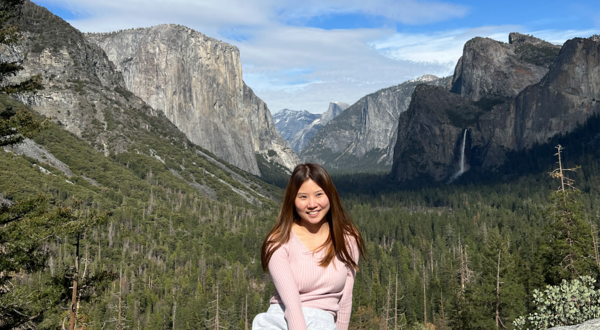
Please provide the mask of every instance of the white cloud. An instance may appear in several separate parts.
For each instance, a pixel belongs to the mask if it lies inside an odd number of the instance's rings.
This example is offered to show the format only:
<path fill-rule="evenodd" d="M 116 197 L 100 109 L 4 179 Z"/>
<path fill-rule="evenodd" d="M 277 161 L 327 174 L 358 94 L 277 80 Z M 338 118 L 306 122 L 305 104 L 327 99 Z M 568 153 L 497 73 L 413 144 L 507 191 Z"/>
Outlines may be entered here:
<path fill-rule="evenodd" d="M 331 101 L 343 101 L 350 104 L 367 94 L 426 73 L 445 74 L 451 71 L 447 66 L 436 63 L 417 63 L 389 58 L 370 45 L 370 41 L 392 36 L 396 31 L 382 29 L 326 30 L 310 28 L 280 26 L 276 29 L 266 29 L 256 33 L 251 41 L 235 42 L 241 50 L 242 62 L 252 64 L 244 66 L 244 78 L 260 97 L 266 101 L 272 111 L 277 111 L 283 108 L 300 109 L 316 112 L 324 112 Z"/>
<path fill-rule="evenodd" d="M 167 23 L 177 23 L 198 29 L 200 32 L 217 34 L 219 30 L 237 26 L 263 26 L 272 20 L 270 8 L 274 0 L 249 1 L 235 0 L 202 1 L 186 0 L 165 1 L 160 0 L 36 0 L 37 4 L 66 8 L 81 18 L 69 21 L 73 26 L 85 32 L 106 32 L 135 27 L 144 27 Z"/>
<path fill-rule="evenodd" d="M 313 17 L 332 14 L 349 13 L 360 13 L 387 18 L 394 22 L 399 22 L 405 24 L 418 25 L 439 22 L 454 18 L 461 18 L 466 16 L 470 10 L 467 7 L 446 2 L 434 1 L 398 0 L 372 0 L 368 1 L 360 0 L 306 0 L 302 1 L 282 1 L 279 10 L 280 17 L 290 20 L 300 20 Z"/>
<path fill-rule="evenodd" d="M 518 26 L 509 25 L 507 26 L 490 26 L 471 29 L 460 29 L 430 33 L 409 34 L 405 33 L 397 33 L 388 38 L 383 39 L 372 42 L 374 47 L 390 58 L 418 62 L 437 63 L 443 65 L 454 65 L 462 53 L 464 44 L 469 40 L 475 37 L 482 37 L 491 38 L 499 41 L 508 42 L 508 35 L 510 32 L 521 31 L 524 29 Z"/>
<path fill-rule="evenodd" d="M 528 34 L 555 44 L 562 44 L 567 40 L 576 37 L 587 37 L 600 32 L 600 29 L 576 30 L 568 30 L 564 31 L 554 30 L 527 31 L 525 27 L 516 25 L 505 25 L 503 26 L 488 26 L 470 29 L 461 29 L 424 34 L 408 34 L 398 33 L 386 38 L 372 42 L 373 46 L 387 56 L 393 59 L 442 64 L 455 63 L 462 54 L 464 44 L 469 40 L 475 37 L 484 37 L 507 43 L 509 33 L 514 32 Z"/>
<path fill-rule="evenodd" d="M 306 0 L 302 1 L 260 0 L 219 0 L 215 1 L 183 0 L 39 0 L 35 3 L 70 9 L 78 18 L 68 22 L 84 32 L 112 31 L 135 27 L 146 27 L 166 23 L 175 23 L 187 26 L 207 35 L 236 45 L 240 49 L 245 81 L 268 105 L 273 112 L 285 108 L 324 112 L 331 101 L 341 101 L 351 104 L 366 94 L 428 73 L 440 76 L 450 75 L 466 41 L 476 36 L 487 37 L 506 42 L 511 31 L 527 32 L 524 27 L 512 25 L 459 28 L 445 31 L 416 33 L 396 32 L 395 23 L 414 24 L 425 24 L 463 17 L 468 14 L 469 8 L 444 2 L 407 0 Z M 301 26 L 308 18 L 347 13 L 382 17 L 390 22 L 392 28 L 329 30 Z M 542 30 L 529 33 L 555 43 L 560 43 L 575 36 L 586 37 L 599 31 L 592 30 Z M 290 22 L 300 26 L 289 26 Z"/>
<path fill-rule="evenodd" d="M 597 29 L 577 30 L 567 30 L 563 31 L 557 30 L 540 30 L 527 33 L 547 41 L 556 44 L 562 44 L 566 41 L 570 39 L 578 37 L 585 38 L 589 37 L 595 34 L 600 34 L 600 25 Z"/>

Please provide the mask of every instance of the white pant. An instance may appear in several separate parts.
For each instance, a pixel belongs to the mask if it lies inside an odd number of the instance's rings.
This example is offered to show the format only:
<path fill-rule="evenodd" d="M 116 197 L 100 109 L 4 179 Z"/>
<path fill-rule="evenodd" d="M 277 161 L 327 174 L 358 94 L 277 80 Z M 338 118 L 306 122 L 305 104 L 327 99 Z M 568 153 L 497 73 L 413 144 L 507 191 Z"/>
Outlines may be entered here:
<path fill-rule="evenodd" d="M 267 312 L 258 314 L 253 321 L 252 330 L 289 330 L 284 316 L 284 312 L 280 304 L 271 304 Z M 337 330 L 333 315 L 323 310 L 313 308 L 303 307 L 302 309 L 308 330 Z"/>

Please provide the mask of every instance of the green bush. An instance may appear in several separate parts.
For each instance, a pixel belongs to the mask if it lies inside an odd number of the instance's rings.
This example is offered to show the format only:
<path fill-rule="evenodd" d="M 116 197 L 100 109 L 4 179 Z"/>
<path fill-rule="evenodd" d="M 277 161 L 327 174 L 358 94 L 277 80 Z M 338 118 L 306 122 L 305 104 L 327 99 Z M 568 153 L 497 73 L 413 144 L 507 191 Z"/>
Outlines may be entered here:
<path fill-rule="evenodd" d="M 600 317 L 600 291 L 594 289 L 595 279 L 589 276 L 580 276 L 580 280 L 574 280 L 570 282 L 563 280 L 561 284 L 556 286 L 547 286 L 545 291 L 534 290 L 533 294 L 536 311 L 526 318 L 522 316 L 516 319 L 513 323 L 516 329 L 525 329 L 528 325 L 527 329 L 546 329 L 550 327 L 574 325 L 582 323 L 588 320 Z"/>

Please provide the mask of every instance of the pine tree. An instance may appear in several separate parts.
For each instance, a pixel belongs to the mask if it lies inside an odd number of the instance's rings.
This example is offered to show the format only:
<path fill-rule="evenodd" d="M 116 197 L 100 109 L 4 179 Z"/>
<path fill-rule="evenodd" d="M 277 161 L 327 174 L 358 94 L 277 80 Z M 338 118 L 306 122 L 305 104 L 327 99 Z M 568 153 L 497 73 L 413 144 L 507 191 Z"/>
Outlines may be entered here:
<path fill-rule="evenodd" d="M 81 201 L 76 201 L 69 207 L 60 208 L 59 212 L 61 216 L 62 223 L 58 224 L 62 233 L 70 237 L 73 241 L 73 246 L 75 247 L 74 260 L 74 264 L 63 277 L 67 278 L 71 277 L 71 295 L 69 330 L 74 330 L 77 320 L 77 308 L 81 298 L 81 293 L 77 290 L 91 290 L 95 283 L 103 280 L 106 276 L 101 276 L 87 281 L 86 285 L 82 282 L 80 264 L 79 266 L 80 256 L 80 249 L 82 241 L 85 239 L 85 233 L 91 229 L 107 222 L 109 214 L 107 213 L 99 214 L 96 210 L 83 207 Z"/>
<path fill-rule="evenodd" d="M 469 297 L 469 302 L 475 312 L 476 317 L 473 321 L 474 328 L 483 329 L 505 328 L 516 317 L 525 311 L 526 292 L 524 286 L 515 275 L 518 271 L 518 256 L 511 255 L 508 246 L 508 240 L 500 235 L 499 230 L 495 228 L 490 231 L 488 240 L 483 249 L 481 259 L 481 276 L 473 287 L 473 291 Z"/>
<path fill-rule="evenodd" d="M 77 203 L 68 207 L 52 207 L 44 196 L 37 197 L 9 206 L 4 204 L 0 209 L 0 329 L 11 329 L 33 321 L 51 308 L 59 304 L 65 295 L 60 290 L 61 286 L 67 291 L 69 287 L 73 286 L 74 307 L 77 306 L 77 294 L 78 254 L 76 260 L 76 265 L 65 274 L 58 275 L 50 282 L 44 283 L 37 289 L 31 289 L 18 283 L 20 279 L 46 268 L 47 262 L 51 254 L 48 249 L 42 248 L 50 240 L 66 234 L 76 235 L 92 225 L 100 223 L 107 219 L 108 214 L 99 215 L 94 211 L 82 210 Z M 79 284 L 83 289 L 88 290 L 92 287 L 90 283 L 96 283 L 105 278 L 98 274 Z M 65 281 L 70 276 L 75 282 Z"/>
<path fill-rule="evenodd" d="M 543 242 L 540 248 L 541 257 L 544 268 L 544 277 L 547 284 L 554 285 L 560 284 L 563 279 L 572 280 L 584 275 L 590 275 L 594 277 L 598 274 L 598 267 L 595 261 L 594 243 L 591 234 L 591 228 L 583 219 L 583 204 L 579 198 L 581 192 L 574 187 L 574 180 L 566 177 L 565 172 L 576 172 L 578 168 L 563 168 L 561 156 L 562 147 L 558 144 L 557 149 L 558 163 L 559 167 L 549 174 L 553 177 L 559 179 L 561 183 L 560 187 L 550 195 L 550 206 L 547 211 L 546 217 L 549 223 L 544 230 Z"/>

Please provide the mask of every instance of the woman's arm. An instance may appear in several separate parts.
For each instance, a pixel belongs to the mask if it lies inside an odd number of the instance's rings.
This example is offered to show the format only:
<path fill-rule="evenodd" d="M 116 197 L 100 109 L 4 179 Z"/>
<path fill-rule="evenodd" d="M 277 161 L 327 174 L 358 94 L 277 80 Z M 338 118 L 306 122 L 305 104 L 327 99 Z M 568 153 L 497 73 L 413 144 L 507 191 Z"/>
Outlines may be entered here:
<path fill-rule="evenodd" d="M 352 308 L 352 295 L 356 272 L 353 268 L 345 266 L 347 267 L 347 275 L 345 284 L 342 296 L 339 303 L 339 309 L 336 320 L 336 325 L 338 330 L 347 330 L 349 326 L 350 319 Z M 354 260 L 358 265 L 359 253 L 358 248 L 353 239 L 349 246 Z"/>
<path fill-rule="evenodd" d="M 288 330 L 306 330 L 307 328 L 302 309 L 299 291 L 294 278 L 293 271 L 290 266 L 289 259 L 289 252 L 286 244 L 277 249 L 273 254 L 269 263 L 268 267 L 276 289 L 278 294 L 283 302 L 284 306 L 284 313 L 288 326 Z"/>

